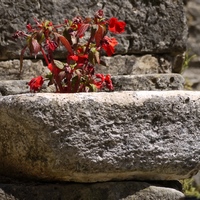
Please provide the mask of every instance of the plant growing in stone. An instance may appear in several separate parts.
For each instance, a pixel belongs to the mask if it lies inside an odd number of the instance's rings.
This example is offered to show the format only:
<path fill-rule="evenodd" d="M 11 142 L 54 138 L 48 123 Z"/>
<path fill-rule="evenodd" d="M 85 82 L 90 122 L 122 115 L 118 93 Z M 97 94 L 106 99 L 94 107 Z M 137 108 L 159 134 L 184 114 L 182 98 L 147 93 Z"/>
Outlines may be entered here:
<path fill-rule="evenodd" d="M 118 43 L 114 37 L 107 36 L 108 31 L 109 32 L 118 34 L 124 32 L 125 25 L 126 25 L 124 21 L 118 21 L 118 19 L 113 17 L 108 20 L 104 18 L 104 14 L 102 10 L 98 10 L 92 18 L 88 17 L 84 18 L 78 16 L 68 21 L 67 18 L 63 24 L 55 25 L 50 21 L 46 20 L 41 22 L 35 19 L 35 25 L 27 24 L 27 31 L 18 31 L 14 34 L 14 38 L 17 38 L 21 37 L 26 39 L 26 46 L 21 50 L 20 65 L 20 73 L 22 69 L 24 52 L 28 49 L 31 55 L 36 55 L 41 52 L 50 72 L 46 77 L 39 76 L 33 79 L 28 83 L 30 87 L 31 91 L 35 92 L 39 90 L 44 82 L 44 80 L 49 80 L 48 85 L 54 84 L 57 92 L 63 93 L 86 92 L 91 92 L 100 90 L 105 87 L 112 91 L 113 89 L 111 78 L 109 74 L 105 75 L 99 73 L 95 75 L 95 64 L 103 64 L 100 57 L 103 49 L 109 57 L 115 53 L 115 47 Z M 61 46 L 62 44 L 66 50 L 66 62 L 62 62 L 54 59 L 54 51 Z"/>
<path fill-rule="evenodd" d="M 184 57 L 183 63 L 181 71 L 182 74 L 186 69 L 188 69 L 190 62 L 197 56 L 195 54 L 191 55 L 190 56 L 190 51 L 186 51 Z"/>

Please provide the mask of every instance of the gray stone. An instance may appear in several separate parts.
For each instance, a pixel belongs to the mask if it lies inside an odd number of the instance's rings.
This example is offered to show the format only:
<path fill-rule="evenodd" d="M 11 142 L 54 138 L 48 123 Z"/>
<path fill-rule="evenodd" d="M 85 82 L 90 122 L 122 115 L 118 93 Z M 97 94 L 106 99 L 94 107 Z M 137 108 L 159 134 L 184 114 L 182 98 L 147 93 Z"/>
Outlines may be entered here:
<path fill-rule="evenodd" d="M 0 62 L 0 80 L 9 80 L 30 79 L 37 76 L 42 75 L 44 76 L 49 73 L 49 70 L 43 64 L 42 60 L 24 60 L 23 62 L 23 66 L 21 76 L 20 73 L 20 61 L 16 59 L 13 60 L 3 61 Z"/>
<path fill-rule="evenodd" d="M 184 197 L 183 193 L 171 188 L 153 186 L 146 182 L 142 182 L 130 181 L 128 182 L 109 182 L 105 183 L 85 184 L 62 183 L 52 184 L 36 183 L 32 184 L 28 183 L 19 184 L 0 184 L 0 194 L 1 200 L 48 200 L 73 200 L 77 199 L 86 200 L 92 200 L 90 199 L 100 200 L 148 200 L 152 199 L 157 200 L 178 200 L 182 197 Z M 143 195 L 147 195 L 146 197 Z"/>
<path fill-rule="evenodd" d="M 102 60 L 105 62 L 106 66 L 100 65 L 95 65 L 96 71 L 94 72 L 99 73 L 115 75 L 130 75 L 147 74 L 166 73 L 170 73 L 174 70 L 170 67 L 174 64 L 168 58 L 162 56 L 158 57 L 149 54 L 141 56 L 127 55 L 117 55 L 112 57 L 108 57 L 102 56 Z M 48 68 L 43 64 L 42 60 L 34 59 L 30 60 L 24 59 L 23 66 L 21 75 L 19 74 L 20 68 L 20 61 L 16 59 L 12 60 L 0 61 L 0 80 L 16 80 L 23 79 L 23 80 L 32 78 L 40 75 L 44 76 L 48 74 L 49 72 Z"/>
<path fill-rule="evenodd" d="M 199 91 L 200 89 L 200 78 L 199 76 L 200 72 L 200 68 L 192 67 L 184 71 L 183 76 L 184 77 L 187 84 L 190 88 L 191 89 L 197 91 Z"/>
<path fill-rule="evenodd" d="M 14 177 L 24 177 L 31 179 L 88 182 L 116 180 L 134 179 L 141 180 L 172 180 L 188 178 L 199 170 L 200 152 L 199 148 L 200 132 L 199 126 L 200 106 L 200 92 L 178 91 L 141 91 L 135 92 L 131 91 L 129 92 L 96 93 L 58 94 L 27 94 L 8 96 L 0 98 L 0 153 L 1 160 L 0 165 L 0 174 L 7 175 Z"/>
<path fill-rule="evenodd" d="M 152 74 L 148 75 L 145 74 L 141 75 L 130 75 L 116 76 L 112 76 L 112 80 L 114 88 L 114 91 L 125 91 L 144 90 L 180 90 L 184 88 L 184 83 L 185 83 L 184 79 L 181 75 L 177 74 Z M 0 94 L 3 96 L 19 94 L 28 93 L 30 92 L 30 87 L 29 89 L 28 82 L 31 80 L 7 80 L 9 81 L 2 80 L 4 81 L 0 81 Z M 51 93 L 51 92 L 55 92 L 56 90 L 54 85 L 48 86 L 48 81 L 45 81 L 40 92 Z M 101 91 L 105 91 L 108 89 L 104 89 Z"/>
<path fill-rule="evenodd" d="M 134 195 L 129 195 L 131 196 L 121 199 L 124 200 L 158 200 L 179 200 L 185 196 L 183 193 L 178 191 L 174 189 L 161 187 L 151 186 L 142 190 L 141 190 Z"/>
<path fill-rule="evenodd" d="M 29 87 L 27 83 L 29 82 L 25 80 L 9 80 L 7 81 L 0 81 L 0 92 L 2 96 L 11 95 L 27 93 L 30 91 Z"/>
<path fill-rule="evenodd" d="M 189 35 L 187 43 L 187 47 L 190 52 L 191 55 L 197 55 L 197 57 L 191 61 L 190 66 L 195 67 L 199 67 L 200 61 L 199 63 L 200 55 L 200 48 L 199 50 L 200 42 L 200 21 L 200 1 L 198 0 L 187 0 L 186 12 L 187 14 L 187 22 L 189 29 L 188 28 L 189 34 Z"/>
<path fill-rule="evenodd" d="M 125 20 L 127 24 L 126 31 L 123 35 L 116 36 L 119 41 L 116 51 L 117 54 L 121 54 L 130 53 L 134 54 L 155 53 L 167 53 L 175 56 L 180 53 L 183 53 L 186 47 L 187 35 L 187 30 L 185 14 L 182 0 L 178 0 L 174 1 L 170 0 L 158 0 L 154 1 L 150 0 L 142 1 L 144 0 L 115 0 L 113 1 L 107 1 L 104 8 L 106 17 L 117 17 L 122 20 Z M 19 1 L 13 2 L 12 0 L 0 1 L 1 12 L 0 13 L 0 30 L 1 34 L 0 39 L 0 60 L 19 58 L 22 45 L 21 41 L 16 42 L 11 39 L 11 34 L 18 30 L 25 30 L 25 27 L 28 22 L 33 22 L 33 18 L 36 18 L 40 20 L 45 19 L 51 20 L 55 23 L 62 23 L 66 17 L 70 19 L 78 15 L 87 16 L 92 16 L 94 12 L 102 8 L 103 3 L 98 0 L 90 1 L 76 0 L 78 1 L 60 0 L 55 1 L 51 0 L 45 1 Z M 57 56 L 65 59 L 65 55 L 58 53 Z M 29 58 L 30 54 L 25 56 Z"/>
<path fill-rule="evenodd" d="M 97 65 L 96 68 L 97 72 L 102 72 L 106 74 L 119 75 L 139 74 L 146 74 L 159 73 L 159 70 L 161 67 L 157 58 L 151 55 L 138 56 L 130 55 L 124 55 L 126 56 L 119 55 L 115 55 L 117 56 L 109 57 L 102 57 L 102 60 L 105 62 L 106 66 L 101 65 Z"/>
<path fill-rule="evenodd" d="M 185 71 L 183 75 L 187 81 L 190 88 L 194 90 L 200 90 L 200 81 L 199 77 L 200 67 L 200 48 L 199 50 L 200 42 L 200 35 L 199 37 L 200 29 L 200 1 L 198 0 L 187 0 L 186 3 L 187 22 L 189 28 L 188 29 L 189 34 L 187 43 L 187 47 L 189 56 L 193 56 L 193 58 L 189 63 L 189 68 Z"/>
<path fill-rule="evenodd" d="M 184 85 L 185 81 L 183 77 L 179 74 L 150 74 L 148 75 L 135 75 L 117 76 L 113 76 L 112 79 L 114 87 L 114 90 L 117 91 L 145 90 L 149 91 L 152 90 L 179 90 L 184 89 Z"/>

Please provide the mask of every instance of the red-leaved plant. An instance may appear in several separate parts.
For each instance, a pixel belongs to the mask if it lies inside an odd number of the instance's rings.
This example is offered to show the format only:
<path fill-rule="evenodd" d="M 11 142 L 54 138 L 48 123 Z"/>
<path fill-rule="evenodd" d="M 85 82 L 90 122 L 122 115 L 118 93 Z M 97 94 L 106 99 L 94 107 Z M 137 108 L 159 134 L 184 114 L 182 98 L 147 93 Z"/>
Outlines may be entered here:
<path fill-rule="evenodd" d="M 93 18 L 83 18 L 79 16 L 76 17 L 71 20 L 65 20 L 64 24 L 55 25 L 50 21 L 44 21 L 40 22 L 35 19 L 35 25 L 27 24 L 27 32 L 18 31 L 14 34 L 14 38 L 22 37 L 26 39 L 27 43 L 21 52 L 20 63 L 20 72 L 21 74 L 24 54 L 26 49 L 29 49 L 30 53 L 36 55 L 41 52 L 50 72 L 45 78 L 41 76 L 34 78 L 28 83 L 30 87 L 31 91 L 35 92 L 41 89 L 44 80 L 50 80 L 48 85 L 55 84 L 56 92 L 63 93 L 90 92 L 100 90 L 106 86 L 109 90 L 113 90 L 113 86 L 110 75 L 96 74 L 94 72 L 94 65 L 103 63 L 100 59 L 100 54 L 103 49 L 108 56 L 114 55 L 115 47 L 118 43 L 114 37 L 108 37 L 107 35 L 108 31 L 118 34 L 124 32 L 125 25 L 126 25 L 124 21 L 118 21 L 118 19 L 113 17 L 107 20 L 104 18 L 104 14 L 102 10 L 98 10 L 95 14 Z M 62 62 L 54 59 L 54 51 L 62 44 L 67 49 L 66 58 L 66 62 Z M 86 33 L 86 31 L 90 32 L 89 37 Z"/>

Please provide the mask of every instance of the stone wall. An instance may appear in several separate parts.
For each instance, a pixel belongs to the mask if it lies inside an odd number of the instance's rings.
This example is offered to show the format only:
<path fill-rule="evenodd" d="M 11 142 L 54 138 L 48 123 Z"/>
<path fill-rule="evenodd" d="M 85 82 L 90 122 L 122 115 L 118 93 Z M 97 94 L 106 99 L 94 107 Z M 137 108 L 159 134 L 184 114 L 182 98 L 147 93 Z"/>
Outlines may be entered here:
<path fill-rule="evenodd" d="M 195 90 L 200 90 L 200 81 L 199 77 L 200 69 L 200 33 L 200 2 L 197 0 L 185 0 L 187 17 L 188 30 L 188 34 L 187 49 L 190 56 L 196 55 L 195 56 L 191 61 L 189 64 L 189 68 L 183 74 L 186 79 L 191 87 Z"/>
<path fill-rule="evenodd" d="M 137 67 L 137 60 L 141 60 L 143 55 L 146 54 L 155 57 L 154 62 L 157 62 L 159 67 L 159 73 L 174 72 L 180 72 L 183 60 L 182 55 L 186 48 L 187 32 L 186 19 L 184 13 L 182 0 L 173 1 L 171 0 L 161 1 L 163 0 L 149 1 L 136 0 L 132 1 L 127 0 L 125 1 L 116 0 L 111 2 L 105 0 L 105 5 L 104 9 L 107 17 L 115 16 L 127 23 L 126 32 L 122 35 L 118 36 L 119 45 L 117 46 L 116 55 L 123 54 L 134 55 L 133 62 L 124 63 L 123 55 L 118 61 L 121 66 L 125 66 L 128 68 Z M 67 0 L 51 1 L 53 0 L 43 1 L 17 1 L 5 0 L 0 3 L 1 8 L 0 19 L 0 75 L 1 79 L 20 79 L 17 75 L 18 71 L 18 64 L 16 64 L 20 54 L 21 49 L 23 45 L 20 41 L 17 42 L 12 39 L 12 34 L 18 30 L 25 30 L 25 27 L 28 22 L 33 22 L 33 18 L 44 19 L 49 19 L 56 23 L 62 23 L 67 18 L 71 18 L 77 15 L 82 15 L 84 16 L 91 15 L 103 6 L 103 1 L 94 0 L 93 2 L 79 0 L 75 2 Z M 32 72 L 33 76 L 35 76 L 35 71 L 38 75 L 42 70 L 36 70 L 35 64 L 40 65 L 42 64 L 33 61 Z M 57 56 L 58 60 L 65 58 L 65 55 L 58 51 Z M 30 72 L 30 64 L 25 68 Z M 112 67 L 115 68 L 115 62 L 112 62 Z M 26 54 L 25 58 L 30 58 L 30 56 Z M 37 59 L 41 59 L 39 55 Z M 7 76 L 5 71 L 7 71 Z"/>
<path fill-rule="evenodd" d="M 187 24 L 182 0 L 141 0 L 87 1 L 79 0 L 75 1 L 63 0 L 30 1 L 26 0 L 21 1 L 2 0 L 0 4 L 1 8 L 0 17 L 0 93 L 0 155 L 1 159 L 0 166 L 0 198 L 5 199 L 39 199 L 106 199 L 111 200 L 122 199 L 126 200 L 130 199 L 143 200 L 147 199 L 178 200 L 184 197 L 181 186 L 177 179 L 189 178 L 199 170 L 199 149 L 197 143 L 200 131 L 198 125 L 199 109 L 199 93 L 180 91 L 184 86 L 184 79 L 180 74 L 187 41 Z M 91 15 L 103 6 L 107 17 L 115 16 L 127 23 L 126 32 L 117 37 L 119 44 L 113 57 L 102 57 L 108 67 L 104 68 L 96 66 L 97 72 L 110 73 L 116 90 L 114 93 L 74 94 L 30 94 L 26 84 L 28 79 L 41 74 L 48 72 L 40 54 L 36 59 L 25 53 L 24 67 L 21 77 L 19 77 L 19 57 L 23 42 L 13 40 L 11 36 L 16 30 L 24 30 L 27 23 L 32 22 L 34 17 L 41 19 L 49 19 L 56 23 L 60 23 L 66 18 L 71 18 L 77 15 Z M 56 52 L 56 58 L 62 60 L 67 56 L 61 49 Z M 48 88 L 43 88 L 42 92 L 49 92 Z"/>

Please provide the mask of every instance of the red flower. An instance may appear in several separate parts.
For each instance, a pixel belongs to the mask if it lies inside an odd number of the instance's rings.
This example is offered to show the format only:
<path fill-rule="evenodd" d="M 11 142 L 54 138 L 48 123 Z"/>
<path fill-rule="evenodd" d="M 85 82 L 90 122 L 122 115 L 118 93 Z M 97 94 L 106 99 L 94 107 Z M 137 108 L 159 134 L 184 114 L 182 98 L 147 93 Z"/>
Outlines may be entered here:
<path fill-rule="evenodd" d="M 95 18 L 96 17 L 101 19 L 103 17 L 104 13 L 102 9 L 98 10 L 95 14 Z"/>
<path fill-rule="evenodd" d="M 116 39 L 114 38 L 110 38 L 107 36 L 105 36 L 102 43 L 103 43 L 102 46 L 102 47 L 106 52 L 108 56 L 112 56 L 110 55 L 114 54 L 114 48 L 118 43 Z"/>
<path fill-rule="evenodd" d="M 109 90 L 113 90 L 114 89 L 113 86 L 111 78 L 111 76 L 109 75 L 104 76 L 103 74 L 96 74 L 96 78 L 101 80 L 97 81 L 94 81 L 94 83 L 97 88 L 98 89 L 102 89 L 105 84 L 106 86 Z"/>
<path fill-rule="evenodd" d="M 44 82 L 44 81 L 42 76 L 37 76 L 39 77 L 36 77 L 32 79 L 31 80 L 28 84 L 30 86 L 30 90 L 35 92 L 39 90 Z"/>
<path fill-rule="evenodd" d="M 115 33 L 121 33 L 125 31 L 125 29 L 126 23 L 123 21 L 118 21 L 118 19 L 113 17 L 109 19 L 109 31 Z"/>
<path fill-rule="evenodd" d="M 69 60 L 78 61 L 78 56 L 76 55 L 69 55 L 68 58 Z"/>
<path fill-rule="evenodd" d="M 96 78 L 101 80 L 98 81 L 94 81 L 94 85 L 95 85 L 97 89 L 102 89 L 105 78 L 103 74 L 96 74 Z"/>
<path fill-rule="evenodd" d="M 52 41 L 48 39 L 46 39 L 46 45 L 45 46 L 47 50 L 55 51 L 58 46 L 55 41 Z"/>
<path fill-rule="evenodd" d="M 52 73 L 52 74 L 57 76 L 62 70 L 57 67 L 51 63 L 48 64 L 48 68 Z"/>
<path fill-rule="evenodd" d="M 27 30 L 31 32 L 32 31 L 32 27 L 31 24 L 27 24 L 26 26 Z"/>
<path fill-rule="evenodd" d="M 110 75 L 106 75 L 105 80 L 106 86 L 109 90 L 113 90 L 114 88 L 112 83 L 111 76 Z"/>

